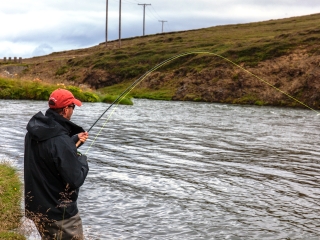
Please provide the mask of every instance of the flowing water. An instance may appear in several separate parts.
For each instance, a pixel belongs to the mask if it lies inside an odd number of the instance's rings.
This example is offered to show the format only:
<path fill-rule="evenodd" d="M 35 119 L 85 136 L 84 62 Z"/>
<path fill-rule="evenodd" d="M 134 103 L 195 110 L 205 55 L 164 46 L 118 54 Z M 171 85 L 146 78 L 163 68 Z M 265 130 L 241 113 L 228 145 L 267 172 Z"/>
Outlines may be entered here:
<path fill-rule="evenodd" d="M 315 112 L 309 110 L 199 103 L 134 100 L 134 106 L 119 106 L 110 110 L 106 115 L 90 132 L 90 139 L 79 150 L 88 156 L 90 169 L 87 179 L 81 190 L 78 204 L 88 239 L 250 239 L 320 239 L 320 168 L 318 147 L 320 130 L 319 117 Z M 46 102 L 0 100 L 1 131 L 0 150 L 1 155 L 12 159 L 21 170 L 23 165 L 23 144 L 26 124 L 30 117 L 37 112 L 46 110 Z M 83 107 L 75 109 L 72 121 L 88 129 L 108 105 L 101 103 L 84 103 Z"/>

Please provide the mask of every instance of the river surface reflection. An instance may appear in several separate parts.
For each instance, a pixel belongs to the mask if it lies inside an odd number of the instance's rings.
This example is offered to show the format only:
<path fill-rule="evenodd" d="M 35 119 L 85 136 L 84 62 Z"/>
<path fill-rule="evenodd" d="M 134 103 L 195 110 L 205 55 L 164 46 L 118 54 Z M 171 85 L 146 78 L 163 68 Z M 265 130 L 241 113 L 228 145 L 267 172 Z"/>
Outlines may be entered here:
<path fill-rule="evenodd" d="M 81 189 L 78 203 L 88 239 L 245 239 L 320 239 L 320 205 L 320 170 L 318 146 L 320 130 L 319 117 L 316 113 L 309 110 L 199 103 L 134 100 L 134 106 L 118 106 L 115 111 L 111 110 L 105 116 L 90 132 L 90 140 L 79 150 L 88 156 L 90 171 L 86 181 Z M 2 137 L 0 141 L 1 156 L 11 158 L 21 170 L 23 165 L 23 145 L 26 123 L 32 115 L 39 111 L 45 111 L 47 106 L 45 101 L 18 101 L 0 100 L 0 112 Z M 84 103 L 83 107 L 75 109 L 72 121 L 88 129 L 108 105 L 101 103 Z"/>

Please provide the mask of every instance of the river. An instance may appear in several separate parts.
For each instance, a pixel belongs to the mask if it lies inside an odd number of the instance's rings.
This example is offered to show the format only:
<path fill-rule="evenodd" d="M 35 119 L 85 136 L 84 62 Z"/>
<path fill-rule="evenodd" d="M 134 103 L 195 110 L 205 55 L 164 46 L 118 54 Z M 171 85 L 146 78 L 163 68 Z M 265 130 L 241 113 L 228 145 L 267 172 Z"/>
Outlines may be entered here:
<path fill-rule="evenodd" d="M 142 100 L 136 99 L 133 106 L 118 106 L 108 111 L 106 115 L 90 132 L 90 139 L 79 150 L 88 156 L 90 169 L 87 179 L 81 189 L 78 204 L 83 221 L 87 239 L 140 239 L 198 239 L 304 239 L 313 240 L 320 239 L 320 187 L 320 168 L 318 147 L 320 131 L 319 116 L 311 110 L 219 104 Z M 45 112 L 48 104 L 44 101 L 0 100 L 0 112 L 2 137 L 0 141 L 1 157 L 11 159 L 21 171 L 23 166 L 23 145 L 26 123 L 32 115 L 39 111 Z M 83 107 L 75 109 L 72 121 L 88 129 L 108 105 L 103 103 L 84 103 Z"/>

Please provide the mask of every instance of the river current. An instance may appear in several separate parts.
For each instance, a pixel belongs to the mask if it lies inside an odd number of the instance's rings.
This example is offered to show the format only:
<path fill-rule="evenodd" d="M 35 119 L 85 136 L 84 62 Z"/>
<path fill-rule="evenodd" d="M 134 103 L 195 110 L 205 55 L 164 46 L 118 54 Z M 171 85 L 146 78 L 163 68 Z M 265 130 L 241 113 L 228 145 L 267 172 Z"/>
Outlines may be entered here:
<path fill-rule="evenodd" d="M 320 239 L 320 155 L 318 148 L 320 130 L 319 117 L 314 111 L 298 109 L 184 102 L 174 102 L 143 100 L 136 99 L 133 106 L 118 106 L 109 110 L 105 116 L 90 132 L 90 139 L 78 150 L 88 156 L 90 170 L 87 178 L 81 189 L 78 204 L 87 239 L 126 239 L 130 240 L 141 239 L 197 239 L 302 239 L 315 240 Z M 0 100 L 0 110 L 1 126 L 0 153 L 2 158 L 9 158 L 22 172 L 25 128 L 28 121 L 38 111 L 46 112 L 47 106 L 46 101 Z M 83 107 L 75 109 L 72 121 L 88 129 L 106 108 L 109 104 L 99 103 L 84 103 Z"/>

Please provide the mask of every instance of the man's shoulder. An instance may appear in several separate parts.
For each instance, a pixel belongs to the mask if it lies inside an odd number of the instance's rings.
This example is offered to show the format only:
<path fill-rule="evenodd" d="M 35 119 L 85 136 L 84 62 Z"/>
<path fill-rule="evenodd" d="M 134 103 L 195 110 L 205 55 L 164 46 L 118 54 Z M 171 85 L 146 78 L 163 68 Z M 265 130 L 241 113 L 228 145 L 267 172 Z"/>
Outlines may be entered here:
<path fill-rule="evenodd" d="M 61 134 L 55 136 L 50 139 L 50 141 L 52 141 L 56 146 L 65 147 L 75 146 L 75 144 L 71 137 L 69 136 L 67 132 L 61 132 Z"/>

